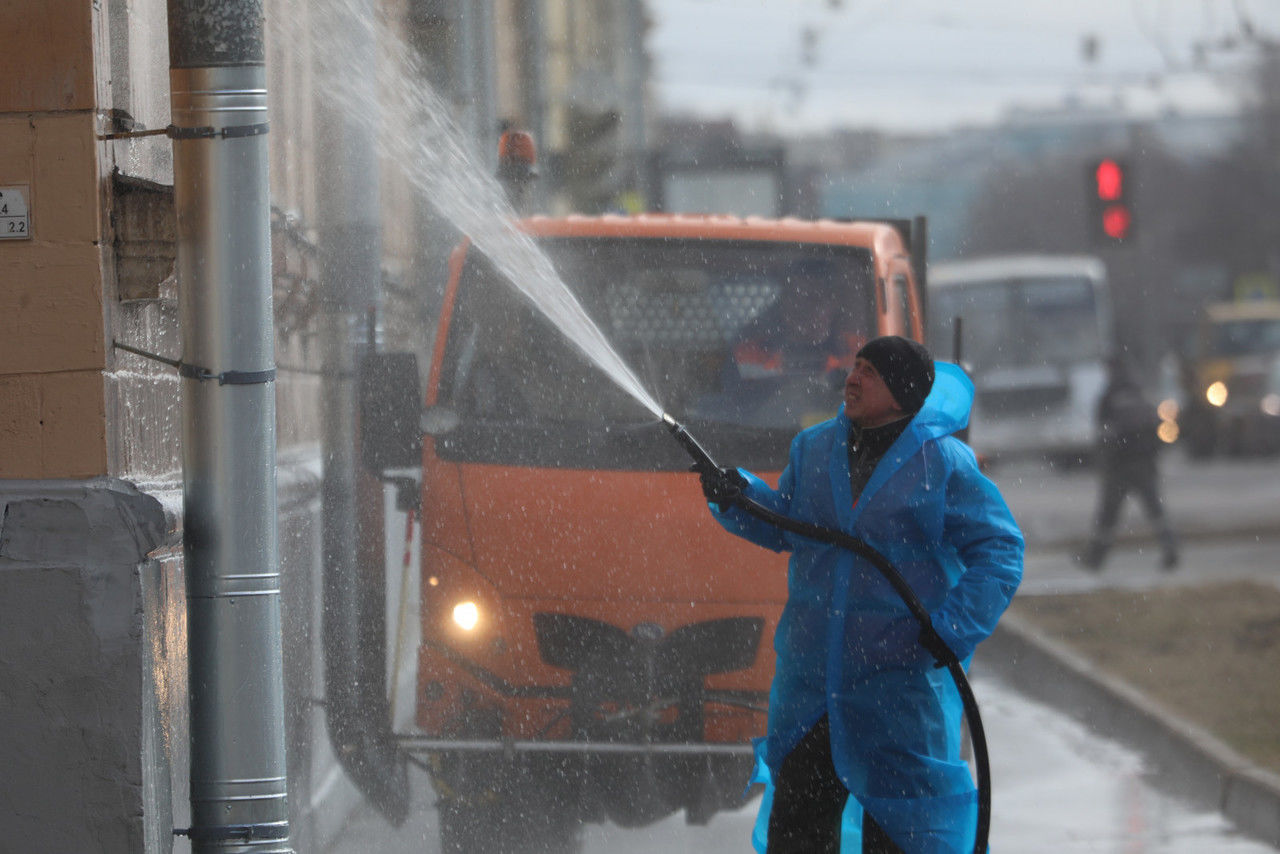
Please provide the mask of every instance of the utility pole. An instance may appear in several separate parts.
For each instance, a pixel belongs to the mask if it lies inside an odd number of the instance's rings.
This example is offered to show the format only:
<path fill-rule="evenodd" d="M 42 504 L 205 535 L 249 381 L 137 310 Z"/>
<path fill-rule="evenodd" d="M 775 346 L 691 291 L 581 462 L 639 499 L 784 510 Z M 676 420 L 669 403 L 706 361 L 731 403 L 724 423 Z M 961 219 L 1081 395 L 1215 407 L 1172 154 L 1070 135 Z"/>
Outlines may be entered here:
<path fill-rule="evenodd" d="M 376 328 L 363 322 L 378 305 L 382 275 L 382 254 L 377 123 L 344 107 L 343 103 L 378 104 L 376 28 L 370 24 L 378 18 L 374 0 L 352 3 L 323 3 L 317 74 L 320 83 L 316 113 L 323 128 L 328 169 L 318 188 L 318 229 L 322 255 L 321 379 L 322 457 L 322 637 L 325 679 L 325 716 L 331 742 L 344 769 L 368 800 L 393 824 L 401 824 L 409 812 L 407 767 L 392 734 L 385 675 L 385 581 L 381 566 L 371 566 L 359 547 L 371 524 L 381 537 L 381 489 L 375 507 L 357 500 L 362 476 L 356 451 L 358 350 L 374 351 Z M 343 99 L 332 98 L 332 90 L 340 86 L 350 91 Z"/>
<path fill-rule="evenodd" d="M 261 0 L 168 0 L 171 104 L 181 337 L 184 535 L 189 656 L 191 828 L 186 829 L 194 852 L 289 852 L 275 462 L 274 342 L 271 277 L 266 85 Z"/>

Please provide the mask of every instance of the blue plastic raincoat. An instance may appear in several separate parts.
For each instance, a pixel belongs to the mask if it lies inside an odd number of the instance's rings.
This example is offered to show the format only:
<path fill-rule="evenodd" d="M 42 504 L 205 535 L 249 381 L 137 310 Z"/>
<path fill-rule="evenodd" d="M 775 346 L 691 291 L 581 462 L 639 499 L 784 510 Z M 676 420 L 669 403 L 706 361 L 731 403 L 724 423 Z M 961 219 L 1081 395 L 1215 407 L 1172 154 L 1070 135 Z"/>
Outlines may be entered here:
<path fill-rule="evenodd" d="M 917 642 L 920 626 L 876 568 L 848 551 L 781 531 L 733 507 L 722 513 L 712 504 L 712 511 L 726 529 L 764 547 L 790 552 L 787 602 L 775 633 L 776 670 L 771 691 L 767 740 L 759 750 L 758 780 L 766 783 L 785 757 L 824 714 L 829 716 L 834 766 L 853 797 L 845 812 L 844 851 L 857 851 L 862 807 L 908 853 L 971 851 L 976 827 L 976 791 L 966 763 L 960 758 L 962 705 L 950 675 Z M 966 665 L 977 644 L 989 635 L 1014 594 L 1022 575 L 1024 540 L 997 488 L 979 471 L 972 451 L 951 434 L 966 425 L 974 388 L 959 367 L 938 362 L 934 386 L 920 411 L 881 459 L 855 505 L 852 497 L 847 447 L 850 423 L 844 412 L 797 435 L 776 490 L 746 471 L 748 496 L 781 514 L 854 534 L 884 554 L 908 582 L 929 611 L 936 631 Z M 772 792 L 768 787 L 754 841 L 761 851 Z"/>

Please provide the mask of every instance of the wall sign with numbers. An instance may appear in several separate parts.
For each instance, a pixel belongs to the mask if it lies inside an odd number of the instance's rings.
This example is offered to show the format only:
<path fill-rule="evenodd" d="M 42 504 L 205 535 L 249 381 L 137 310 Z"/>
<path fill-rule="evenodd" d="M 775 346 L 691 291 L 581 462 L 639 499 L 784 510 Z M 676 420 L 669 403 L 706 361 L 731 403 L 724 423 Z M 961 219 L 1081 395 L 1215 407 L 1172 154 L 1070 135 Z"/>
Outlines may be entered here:
<path fill-rule="evenodd" d="M 0 239 L 30 239 L 30 221 L 27 200 L 30 189 L 26 186 L 0 186 Z"/>

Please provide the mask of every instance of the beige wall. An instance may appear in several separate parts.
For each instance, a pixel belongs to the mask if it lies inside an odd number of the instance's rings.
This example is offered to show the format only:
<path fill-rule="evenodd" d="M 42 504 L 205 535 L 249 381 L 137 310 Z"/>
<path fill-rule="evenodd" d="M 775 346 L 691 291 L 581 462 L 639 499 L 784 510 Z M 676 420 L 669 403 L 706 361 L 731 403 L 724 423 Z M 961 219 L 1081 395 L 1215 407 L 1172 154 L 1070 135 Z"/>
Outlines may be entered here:
<path fill-rule="evenodd" d="M 3 9 L 4 49 L 0 55 L 0 106 L 5 111 L 45 111 L 91 109 L 94 103 L 94 57 L 92 47 L 92 17 L 91 4 L 70 0 L 6 0 Z"/>
<path fill-rule="evenodd" d="M 98 168 L 95 136 L 93 22 L 91 5 L 73 0 L 21 0 L 4 4 L 5 49 L 0 52 L 0 185 L 27 185 L 32 239 L 0 242 L 0 435 L 0 478 L 88 477 L 107 473 L 103 380 L 104 350 Z"/>

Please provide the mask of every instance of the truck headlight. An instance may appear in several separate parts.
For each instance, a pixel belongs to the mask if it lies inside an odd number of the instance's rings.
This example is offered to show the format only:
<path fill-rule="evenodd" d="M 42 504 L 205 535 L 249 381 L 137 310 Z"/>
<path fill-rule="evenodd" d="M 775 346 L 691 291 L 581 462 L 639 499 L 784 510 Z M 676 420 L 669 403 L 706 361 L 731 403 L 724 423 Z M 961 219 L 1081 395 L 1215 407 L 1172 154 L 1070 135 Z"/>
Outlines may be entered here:
<path fill-rule="evenodd" d="M 1260 408 L 1263 413 L 1269 416 L 1280 416 L 1280 394 L 1274 393 L 1268 393 L 1260 400 Z"/>
<path fill-rule="evenodd" d="M 1216 407 L 1220 407 L 1224 405 L 1228 398 L 1228 389 L 1226 384 L 1221 381 L 1215 381 L 1206 389 L 1205 396 L 1208 403 Z"/>
<path fill-rule="evenodd" d="M 479 621 L 479 607 L 474 601 L 463 601 L 454 606 L 452 613 L 452 617 L 455 624 L 465 631 L 472 631 L 477 625 Z"/>

